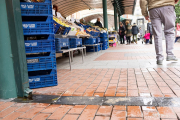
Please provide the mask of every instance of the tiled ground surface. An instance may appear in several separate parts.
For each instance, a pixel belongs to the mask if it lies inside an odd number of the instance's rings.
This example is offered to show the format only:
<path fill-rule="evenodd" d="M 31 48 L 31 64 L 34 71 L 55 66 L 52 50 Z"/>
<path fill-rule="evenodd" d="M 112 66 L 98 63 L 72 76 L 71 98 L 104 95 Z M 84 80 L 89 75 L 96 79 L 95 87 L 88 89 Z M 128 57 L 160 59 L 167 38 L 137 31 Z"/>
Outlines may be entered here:
<path fill-rule="evenodd" d="M 32 104 L 16 103 L 18 104 L 11 102 L 0 102 L 0 119 L 3 120 L 33 120 L 78 120 L 129 120 L 178 120 L 180 117 L 180 108 L 178 107 L 160 107 L 140 106 L 108 106 L 88 105 L 74 105 L 76 106 L 70 105 L 59 105 L 41 104 L 43 103 L 37 104 Z"/>
<path fill-rule="evenodd" d="M 67 96 L 123 96 L 139 96 L 166 97 L 180 97 L 180 68 L 150 68 L 144 69 L 146 68 L 127 69 L 123 68 L 121 69 L 89 69 L 71 70 L 73 71 L 65 70 L 58 70 L 58 86 L 38 89 L 34 89 L 34 94 L 54 95 Z"/>
<path fill-rule="evenodd" d="M 149 97 L 159 97 L 180 98 L 180 62 L 173 63 L 164 61 L 164 64 L 160 66 L 156 64 L 154 45 L 141 45 L 140 43 L 137 45 L 120 45 L 102 52 L 96 53 L 88 53 L 83 64 L 82 65 L 81 56 L 76 55 L 72 64 L 72 71 L 69 70 L 68 58 L 62 58 L 57 60 L 58 76 L 58 86 L 44 88 L 34 89 L 32 94 L 45 95 L 72 96 L 95 96 L 104 97 L 108 96 L 121 97 L 129 96 L 132 97 L 139 96 L 148 98 Z M 61 105 L 37 103 L 18 103 L 5 101 L 0 100 L 0 120 L 20 120 L 27 119 L 40 120 L 51 119 L 74 120 L 136 120 L 175 120 L 180 119 L 180 107 L 174 107 L 170 106 L 166 107 L 162 106 L 157 107 L 133 106 L 109 106 L 87 105 Z M 176 43 L 174 52 L 179 59 L 180 57 L 180 43 Z"/>

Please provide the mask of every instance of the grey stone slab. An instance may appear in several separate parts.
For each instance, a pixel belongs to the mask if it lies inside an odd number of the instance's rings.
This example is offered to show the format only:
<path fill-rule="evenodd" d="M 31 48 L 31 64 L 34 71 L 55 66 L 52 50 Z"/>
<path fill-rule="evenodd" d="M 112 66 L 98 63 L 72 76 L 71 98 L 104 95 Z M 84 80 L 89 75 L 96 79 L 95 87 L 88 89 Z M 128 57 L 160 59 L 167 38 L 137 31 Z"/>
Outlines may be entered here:
<path fill-rule="evenodd" d="M 157 102 L 158 106 L 174 106 L 175 107 L 180 106 L 180 98 L 155 98 L 155 99 Z"/>
<path fill-rule="evenodd" d="M 23 103 L 50 103 L 48 104 L 53 103 L 55 102 L 55 101 L 59 99 L 60 96 L 50 95 L 34 95 L 33 94 L 32 99 L 17 98 L 13 100 L 12 101 L 12 102 Z"/>

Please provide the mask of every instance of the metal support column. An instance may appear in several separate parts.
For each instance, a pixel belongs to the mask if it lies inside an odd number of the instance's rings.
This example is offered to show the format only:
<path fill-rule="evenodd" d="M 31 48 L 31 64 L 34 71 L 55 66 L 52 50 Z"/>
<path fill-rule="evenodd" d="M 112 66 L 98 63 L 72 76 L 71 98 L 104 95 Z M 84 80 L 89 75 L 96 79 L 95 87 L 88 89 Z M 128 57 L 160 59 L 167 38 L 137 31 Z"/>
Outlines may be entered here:
<path fill-rule="evenodd" d="M 24 40 L 23 33 L 21 16 L 20 1 L 18 0 L 0 0 L 0 15 L 1 13 L 0 22 L 0 72 L 0 98 L 5 99 L 19 97 L 24 97 L 24 96 L 28 97 L 32 91 L 29 88 L 29 84 L 27 68 L 26 58 Z"/>
<path fill-rule="evenodd" d="M 114 22 L 115 30 L 118 31 L 117 20 L 117 4 L 116 3 L 112 4 L 114 5 Z"/>
<path fill-rule="evenodd" d="M 108 23 L 107 10 L 107 0 L 102 0 L 103 8 L 103 14 L 104 24 L 104 28 L 107 28 L 108 31 Z"/>
<path fill-rule="evenodd" d="M 122 16 L 118 15 L 119 21 L 119 23 L 121 22 L 121 17 Z M 120 23 L 119 25 L 119 29 L 120 27 Z"/>

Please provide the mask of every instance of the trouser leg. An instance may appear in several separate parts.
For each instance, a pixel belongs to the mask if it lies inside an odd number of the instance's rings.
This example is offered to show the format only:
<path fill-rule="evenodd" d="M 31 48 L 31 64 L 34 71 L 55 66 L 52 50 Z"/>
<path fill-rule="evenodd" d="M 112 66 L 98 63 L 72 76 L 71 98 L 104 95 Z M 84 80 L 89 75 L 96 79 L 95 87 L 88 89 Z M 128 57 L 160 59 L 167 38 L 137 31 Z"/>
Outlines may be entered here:
<path fill-rule="evenodd" d="M 164 32 L 166 40 L 166 50 L 167 56 L 174 56 L 173 51 L 174 47 L 175 31 L 174 32 L 176 18 L 176 14 L 173 6 L 166 6 L 165 8 L 164 6 L 161 10 L 161 14 L 163 12 L 167 14 L 162 14 L 162 22 L 164 25 Z"/>
<path fill-rule="evenodd" d="M 124 45 L 125 39 L 124 41 L 124 36 L 122 36 L 123 43 Z"/>
<path fill-rule="evenodd" d="M 155 44 L 156 56 L 157 60 L 162 60 L 164 59 L 163 54 L 162 39 L 162 24 L 160 16 L 159 18 L 160 10 L 157 8 L 153 8 L 155 9 L 152 9 L 149 11 L 150 15 L 150 17 L 153 29 L 154 39 Z"/>

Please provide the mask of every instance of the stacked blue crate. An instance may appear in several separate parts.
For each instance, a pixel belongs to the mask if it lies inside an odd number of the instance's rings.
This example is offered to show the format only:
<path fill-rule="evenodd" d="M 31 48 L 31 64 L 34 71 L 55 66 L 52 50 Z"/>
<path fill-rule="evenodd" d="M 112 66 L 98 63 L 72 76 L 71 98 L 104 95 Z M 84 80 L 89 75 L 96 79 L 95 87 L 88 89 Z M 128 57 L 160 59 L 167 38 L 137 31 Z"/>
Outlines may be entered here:
<path fill-rule="evenodd" d="M 83 45 L 87 45 L 96 44 L 96 38 L 83 38 Z"/>
<path fill-rule="evenodd" d="M 57 81 L 56 59 L 56 54 L 55 56 L 56 51 L 55 46 L 54 29 L 52 11 L 52 1 L 50 0 L 45 0 L 45 2 L 36 3 L 30 2 L 32 3 L 26 2 L 21 2 L 21 12 L 23 24 L 23 28 L 25 43 L 26 54 L 27 64 L 29 79 L 29 84 L 31 89 L 34 88 L 46 87 L 50 86 L 54 86 L 58 84 Z"/>
<path fill-rule="evenodd" d="M 102 50 L 106 50 L 108 47 L 108 39 L 107 35 L 108 37 L 107 33 L 100 33 L 100 40 L 102 44 L 103 42 L 102 49 Z"/>
<path fill-rule="evenodd" d="M 56 38 L 55 41 L 56 48 L 56 52 L 59 52 L 63 49 L 69 49 L 70 48 L 69 45 L 70 47 L 69 38 Z"/>
<path fill-rule="evenodd" d="M 73 48 L 82 47 L 82 38 L 69 38 L 70 48 Z"/>

